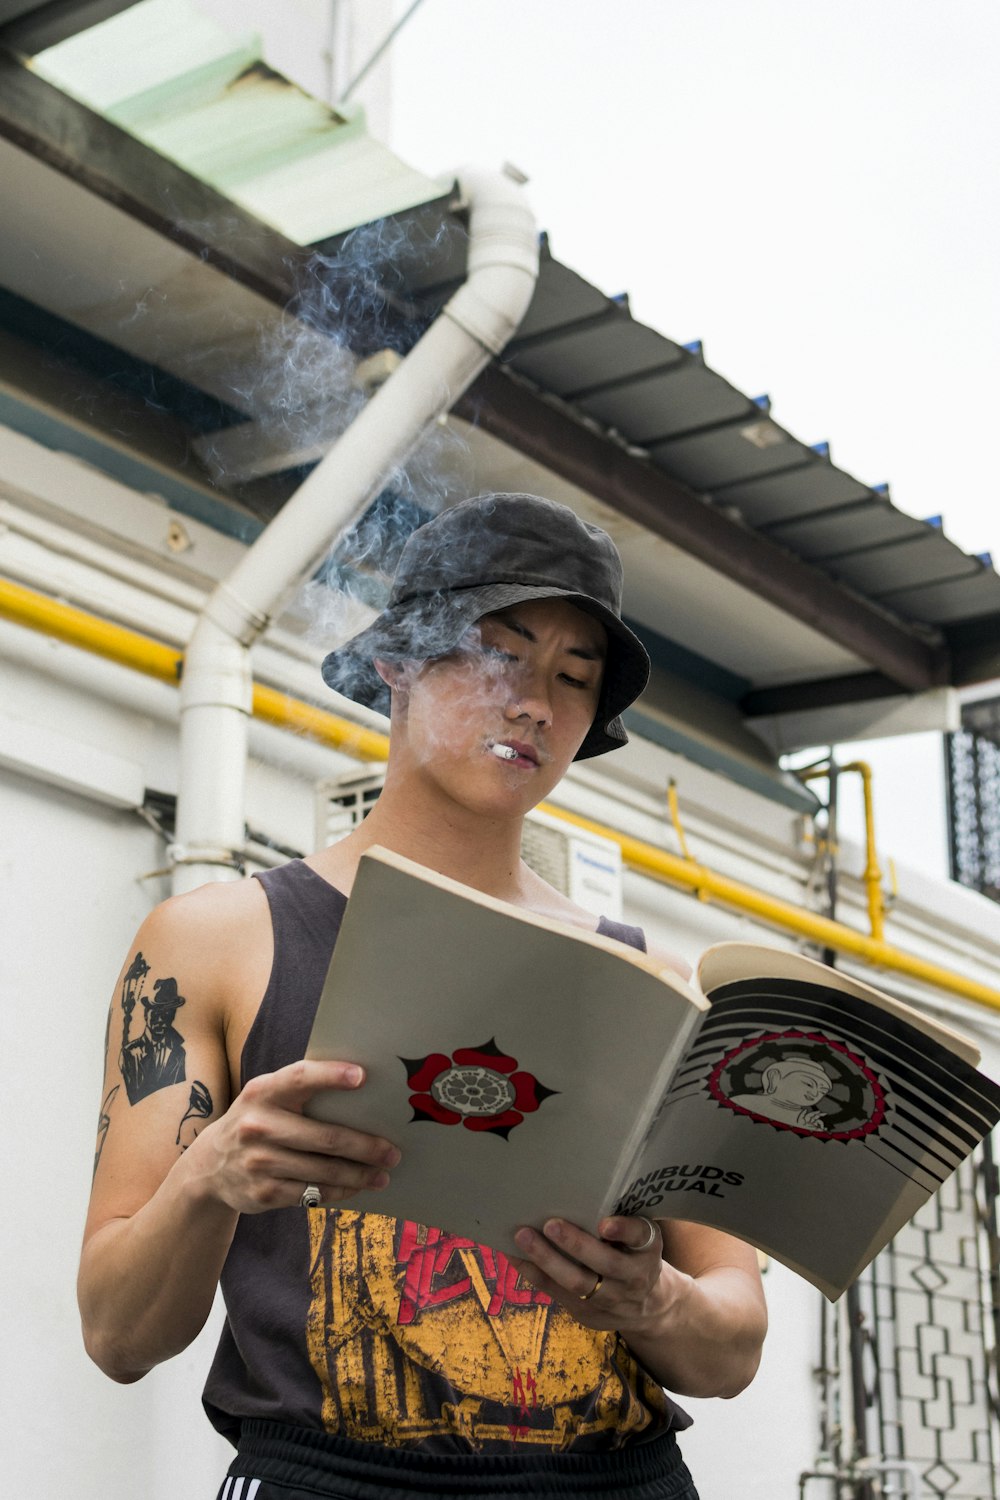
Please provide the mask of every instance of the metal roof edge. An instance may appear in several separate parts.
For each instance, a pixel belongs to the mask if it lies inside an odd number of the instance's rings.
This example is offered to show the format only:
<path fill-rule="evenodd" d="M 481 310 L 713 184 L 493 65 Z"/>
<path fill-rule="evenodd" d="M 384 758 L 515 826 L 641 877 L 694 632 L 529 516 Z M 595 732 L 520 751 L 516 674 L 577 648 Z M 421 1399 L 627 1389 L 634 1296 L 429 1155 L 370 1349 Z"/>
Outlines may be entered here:
<path fill-rule="evenodd" d="M 625 710 L 623 718 L 627 730 L 691 761 L 706 770 L 723 775 L 737 784 L 801 814 L 813 815 L 821 805 L 817 797 L 787 772 L 778 772 L 773 776 L 690 735 L 644 713 L 637 708 Z"/>
<path fill-rule="evenodd" d="M 0 423 L 54 451 L 65 453 L 83 461 L 139 493 L 158 495 L 173 509 L 247 545 L 263 531 L 263 523 L 237 508 L 234 501 L 218 499 L 145 460 L 99 436 L 74 425 L 64 418 L 0 390 Z"/>

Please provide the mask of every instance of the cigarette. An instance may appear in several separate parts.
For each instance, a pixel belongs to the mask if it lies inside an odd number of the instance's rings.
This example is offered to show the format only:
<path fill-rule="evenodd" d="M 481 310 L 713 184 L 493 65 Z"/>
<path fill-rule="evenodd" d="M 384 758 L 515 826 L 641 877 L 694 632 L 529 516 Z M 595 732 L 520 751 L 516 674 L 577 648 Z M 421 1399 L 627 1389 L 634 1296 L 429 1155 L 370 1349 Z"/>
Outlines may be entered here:
<path fill-rule="evenodd" d="M 495 743 L 490 746 L 490 752 L 495 756 L 500 759 L 509 761 L 517 758 L 517 751 L 511 747 L 500 743 Z"/>

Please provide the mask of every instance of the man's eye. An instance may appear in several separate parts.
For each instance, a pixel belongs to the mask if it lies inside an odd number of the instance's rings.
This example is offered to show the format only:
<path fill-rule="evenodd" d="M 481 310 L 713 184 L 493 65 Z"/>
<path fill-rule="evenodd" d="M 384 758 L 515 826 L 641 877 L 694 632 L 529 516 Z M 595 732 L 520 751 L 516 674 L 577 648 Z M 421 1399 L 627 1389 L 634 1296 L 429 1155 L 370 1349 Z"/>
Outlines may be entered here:
<path fill-rule="evenodd" d="M 561 674 L 563 681 L 572 687 L 578 689 L 587 689 L 591 685 L 588 681 L 576 678 L 566 673 Z"/>
<path fill-rule="evenodd" d="M 520 659 L 515 654 L 496 646 L 485 645 L 482 649 L 483 655 L 498 660 L 505 662 L 516 662 Z"/>

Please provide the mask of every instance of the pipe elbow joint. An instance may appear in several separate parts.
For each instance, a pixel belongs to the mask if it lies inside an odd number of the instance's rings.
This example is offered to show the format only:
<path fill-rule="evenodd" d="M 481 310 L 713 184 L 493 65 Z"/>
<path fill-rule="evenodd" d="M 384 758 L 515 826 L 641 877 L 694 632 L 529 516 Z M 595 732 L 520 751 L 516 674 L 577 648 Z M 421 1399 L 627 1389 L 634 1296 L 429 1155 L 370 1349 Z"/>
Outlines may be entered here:
<path fill-rule="evenodd" d="M 248 649 L 205 613 L 198 621 L 185 654 L 180 686 L 182 712 L 197 707 L 224 707 L 248 715 L 252 712 L 253 681 Z"/>
<path fill-rule="evenodd" d="M 467 278 L 442 312 L 491 353 L 498 355 L 521 323 L 531 301 L 537 280 L 539 264 L 538 236 L 534 217 L 521 186 L 505 173 L 466 169 L 459 173 L 460 203 L 469 210 L 469 244 Z"/>

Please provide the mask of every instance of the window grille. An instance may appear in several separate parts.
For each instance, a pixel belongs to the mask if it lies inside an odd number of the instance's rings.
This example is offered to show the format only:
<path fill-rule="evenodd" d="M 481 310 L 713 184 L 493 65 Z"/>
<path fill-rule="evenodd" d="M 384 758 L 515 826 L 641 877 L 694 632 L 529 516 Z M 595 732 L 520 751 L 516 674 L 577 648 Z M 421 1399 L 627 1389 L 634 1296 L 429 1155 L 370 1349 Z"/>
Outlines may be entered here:
<path fill-rule="evenodd" d="M 946 736 L 948 815 L 951 876 L 955 880 L 1000 903 L 1000 698 L 964 705 L 962 712 L 962 728 Z"/>

